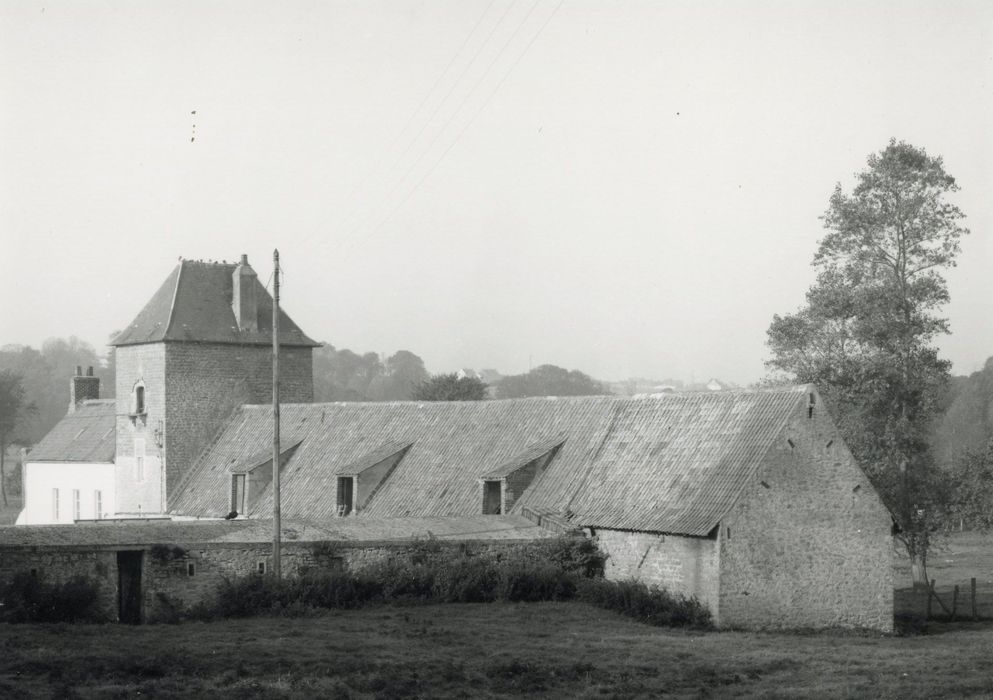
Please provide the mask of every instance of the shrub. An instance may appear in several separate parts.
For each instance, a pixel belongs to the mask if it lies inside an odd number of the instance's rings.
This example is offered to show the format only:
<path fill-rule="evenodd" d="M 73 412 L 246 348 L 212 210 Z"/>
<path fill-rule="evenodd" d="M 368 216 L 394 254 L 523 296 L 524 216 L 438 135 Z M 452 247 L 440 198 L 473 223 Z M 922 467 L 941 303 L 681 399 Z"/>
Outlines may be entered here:
<path fill-rule="evenodd" d="M 97 583 L 80 575 L 61 583 L 50 583 L 28 573 L 20 573 L 9 583 L 0 589 L 0 621 L 11 622 L 93 622 L 106 621 L 107 615 L 99 606 L 99 588 Z"/>
<path fill-rule="evenodd" d="M 641 582 L 629 581 L 608 581 L 601 579 L 583 579 L 579 584 L 577 591 L 578 599 L 593 605 L 617 612 L 655 626 L 693 627 L 711 627 L 711 612 L 695 598 L 673 595 L 655 585 L 648 586 Z"/>
<path fill-rule="evenodd" d="M 551 564 L 533 564 L 509 568 L 502 572 L 499 590 L 499 599 L 509 601 L 533 602 L 549 600 L 567 600 L 573 598 L 577 588 L 575 574 L 569 573 Z"/>

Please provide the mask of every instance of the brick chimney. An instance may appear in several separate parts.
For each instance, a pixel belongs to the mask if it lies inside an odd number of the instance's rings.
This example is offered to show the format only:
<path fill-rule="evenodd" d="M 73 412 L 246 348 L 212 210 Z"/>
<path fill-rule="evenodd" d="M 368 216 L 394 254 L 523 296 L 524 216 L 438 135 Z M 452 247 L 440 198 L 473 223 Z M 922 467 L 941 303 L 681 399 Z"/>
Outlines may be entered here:
<path fill-rule="evenodd" d="M 257 275 L 248 262 L 247 255 L 243 254 L 233 273 L 232 307 L 239 329 L 243 331 L 258 331 L 258 309 L 256 295 L 256 281 Z"/>
<path fill-rule="evenodd" d="M 81 366 L 76 366 L 76 372 L 71 381 L 70 390 L 70 400 L 68 410 L 69 413 L 75 412 L 77 406 L 84 401 L 94 399 L 99 399 L 99 389 L 100 381 L 98 377 L 93 376 L 93 366 L 88 367 L 84 377 Z"/>

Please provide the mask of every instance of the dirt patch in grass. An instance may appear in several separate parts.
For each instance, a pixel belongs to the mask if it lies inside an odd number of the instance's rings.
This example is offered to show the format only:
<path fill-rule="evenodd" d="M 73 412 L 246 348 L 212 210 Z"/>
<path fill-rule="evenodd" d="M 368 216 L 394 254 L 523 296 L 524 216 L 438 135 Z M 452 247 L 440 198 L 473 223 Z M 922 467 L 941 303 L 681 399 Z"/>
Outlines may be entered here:
<path fill-rule="evenodd" d="M 956 630 L 937 637 L 680 631 L 650 627 L 580 603 L 495 603 L 333 611 L 311 618 L 267 618 L 138 627 L 118 625 L 9 625 L 0 628 L 0 697 L 113 697 L 312 698 L 374 698 L 378 697 L 489 698 L 529 695 L 557 698 L 695 697 L 923 697 L 993 694 L 993 671 L 986 670 L 993 651 L 993 629 Z"/>

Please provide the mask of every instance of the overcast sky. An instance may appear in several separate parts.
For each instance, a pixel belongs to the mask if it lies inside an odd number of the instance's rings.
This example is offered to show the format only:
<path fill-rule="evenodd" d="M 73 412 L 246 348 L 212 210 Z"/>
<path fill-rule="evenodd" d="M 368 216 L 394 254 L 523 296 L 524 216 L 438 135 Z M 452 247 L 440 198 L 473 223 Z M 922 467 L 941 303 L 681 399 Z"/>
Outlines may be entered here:
<path fill-rule="evenodd" d="M 970 226 L 958 267 L 949 273 L 951 335 L 940 342 L 956 373 L 974 372 L 993 351 L 993 2 L 971 2 L 620 2 L 568 0 L 486 0 L 355 2 L 33 2 L 0 0 L 0 343 L 40 344 L 47 337 L 77 335 L 102 349 L 109 335 L 129 323 L 181 257 L 232 261 L 245 252 L 263 281 L 269 278 L 272 248 L 279 247 L 285 271 L 283 306 L 312 337 L 360 352 L 416 351 L 433 373 L 472 366 L 515 373 L 545 362 L 578 369 L 607 380 L 637 376 L 751 382 L 764 375 L 765 333 L 773 314 L 796 310 L 815 275 L 809 264 L 823 230 L 819 220 L 836 181 L 848 187 L 868 156 L 896 136 L 940 156 L 963 189 L 956 198 Z"/>

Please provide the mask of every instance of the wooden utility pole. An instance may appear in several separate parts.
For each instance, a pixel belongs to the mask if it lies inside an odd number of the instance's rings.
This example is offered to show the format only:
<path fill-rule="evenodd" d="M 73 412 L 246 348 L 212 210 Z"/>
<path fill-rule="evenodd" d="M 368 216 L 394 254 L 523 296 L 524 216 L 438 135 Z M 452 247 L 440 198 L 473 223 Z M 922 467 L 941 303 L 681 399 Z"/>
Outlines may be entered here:
<path fill-rule="evenodd" d="M 272 322 L 273 356 L 272 371 L 273 431 L 272 482 L 273 510 L 273 573 L 277 580 L 281 577 L 281 520 L 280 497 L 280 414 L 279 381 L 279 258 L 278 249 L 274 249 L 273 258 L 274 269 L 273 276 L 273 313 Z"/>

